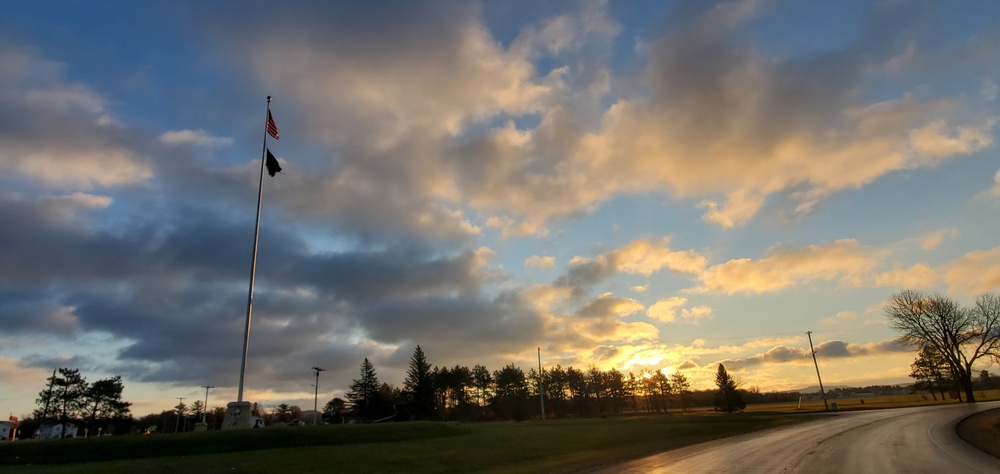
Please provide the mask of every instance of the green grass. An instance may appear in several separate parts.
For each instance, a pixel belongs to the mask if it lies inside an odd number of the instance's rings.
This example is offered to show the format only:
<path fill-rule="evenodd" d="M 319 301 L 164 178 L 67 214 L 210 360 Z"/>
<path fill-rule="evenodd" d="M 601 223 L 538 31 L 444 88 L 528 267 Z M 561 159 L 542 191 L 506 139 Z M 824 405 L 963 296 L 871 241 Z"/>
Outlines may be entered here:
<path fill-rule="evenodd" d="M 640 416 L 478 424 L 414 423 L 273 428 L 259 430 L 125 436 L 84 439 L 0 443 L 0 470 L 7 472 L 70 473 L 85 472 L 119 473 L 234 472 L 267 472 L 286 469 L 298 472 L 502 472 L 506 473 L 571 472 L 609 464 L 704 441 L 809 420 L 808 414 L 823 411 L 823 401 L 753 405 L 744 414 L 726 415 L 705 411 Z M 841 411 L 952 403 L 915 394 L 861 399 L 832 399 Z M 1000 399 L 1000 389 L 975 393 L 979 401 Z"/>
<path fill-rule="evenodd" d="M 768 413 L 726 415 L 709 413 L 606 418 L 477 424 L 412 423 L 313 427 L 141 436 L 128 436 L 41 442 L 19 442 L 0 445 L 0 464 L 7 464 L 3 471 L 51 473 L 88 472 L 116 473 L 203 472 L 260 472 L 280 470 L 295 472 L 525 472 L 569 472 L 605 465 L 703 441 L 804 421 L 810 417 Z"/>

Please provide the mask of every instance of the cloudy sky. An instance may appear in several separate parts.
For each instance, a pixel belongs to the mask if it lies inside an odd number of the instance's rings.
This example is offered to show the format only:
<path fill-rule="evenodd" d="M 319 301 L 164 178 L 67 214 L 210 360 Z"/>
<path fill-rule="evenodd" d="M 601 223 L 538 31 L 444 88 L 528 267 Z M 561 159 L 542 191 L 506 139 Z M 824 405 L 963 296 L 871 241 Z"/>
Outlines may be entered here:
<path fill-rule="evenodd" d="M 906 382 L 915 351 L 894 344 L 881 305 L 893 292 L 908 288 L 939 292 L 968 304 L 976 294 L 1000 290 L 1000 163 L 996 141 L 1000 76 L 1000 4 L 991 1 L 925 2 L 894 0 L 826 2 L 760 1 L 374 2 L 4 1 L 0 27 L 0 363 L 0 411 L 25 415 L 54 367 L 78 367 L 89 380 L 121 374 L 137 415 L 169 408 L 179 396 L 197 400 L 213 384 L 211 406 L 236 400 L 267 95 L 281 136 L 267 143 L 285 170 L 264 180 L 259 256 L 245 399 L 312 407 L 312 366 L 321 366 L 320 403 L 342 393 L 368 356 L 383 381 L 401 385 L 409 357 L 419 343 L 432 365 L 534 366 L 538 347 L 546 366 L 681 370 L 699 388 L 708 386 L 719 361 L 748 385 L 776 391 L 816 385 L 806 332 L 812 331 L 826 385 Z"/>

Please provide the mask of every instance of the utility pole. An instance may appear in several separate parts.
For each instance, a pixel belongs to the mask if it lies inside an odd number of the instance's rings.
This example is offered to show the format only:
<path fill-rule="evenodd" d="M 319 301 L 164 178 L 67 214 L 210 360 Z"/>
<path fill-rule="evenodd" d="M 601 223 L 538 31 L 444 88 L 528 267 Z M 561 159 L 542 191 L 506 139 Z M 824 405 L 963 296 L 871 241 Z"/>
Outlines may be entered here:
<path fill-rule="evenodd" d="M 214 388 L 214 386 L 201 386 L 206 389 L 205 396 L 205 402 L 203 409 L 202 424 L 206 424 L 206 418 L 208 407 L 207 403 L 208 399 L 208 392 L 210 388 Z"/>
<path fill-rule="evenodd" d="M 318 367 L 311 367 L 315 371 L 314 398 L 314 415 L 313 417 L 314 425 L 318 424 L 317 418 L 318 412 L 318 384 L 319 372 L 326 370 Z"/>
<path fill-rule="evenodd" d="M 541 410 L 541 417 L 542 421 L 545 421 L 546 414 L 545 410 L 544 397 L 544 387 L 543 372 L 540 357 L 540 347 L 538 347 L 538 354 L 539 376 L 539 390 Z"/>
<path fill-rule="evenodd" d="M 48 418 L 49 411 L 49 407 L 52 395 L 53 390 L 53 386 L 56 381 L 56 376 L 57 368 L 54 367 L 52 377 L 49 382 L 48 392 L 47 392 L 43 416 L 43 420 Z"/>
<path fill-rule="evenodd" d="M 175 426 L 175 433 L 179 432 L 180 424 L 180 420 L 183 415 L 183 401 L 186 397 L 178 397 L 179 403 L 177 413 L 177 418 Z"/>
<path fill-rule="evenodd" d="M 807 336 L 809 340 L 810 349 L 814 363 L 821 393 L 824 403 L 825 411 L 829 411 L 829 407 L 821 379 L 817 361 L 816 356 L 816 352 L 813 347 L 811 336 L 811 331 L 807 331 Z"/>

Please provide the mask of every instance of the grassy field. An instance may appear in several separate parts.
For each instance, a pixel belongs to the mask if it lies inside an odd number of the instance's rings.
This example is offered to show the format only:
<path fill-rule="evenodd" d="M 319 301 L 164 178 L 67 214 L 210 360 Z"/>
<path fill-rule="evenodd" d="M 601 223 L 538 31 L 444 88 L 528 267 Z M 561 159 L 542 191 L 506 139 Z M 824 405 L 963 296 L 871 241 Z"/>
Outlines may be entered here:
<path fill-rule="evenodd" d="M 8 443 L 0 446 L 0 464 L 4 472 L 73 473 L 81 472 L 126 473 L 191 472 L 261 472 L 286 469 L 295 472 L 524 472 L 571 472 L 722 437 L 806 421 L 810 416 L 757 413 L 734 414 L 696 413 L 565 420 L 470 424 L 416 423 L 328 426 L 142 436 L 128 436 L 56 441 Z M 48 461 L 62 464 L 39 464 Z"/>
<path fill-rule="evenodd" d="M 92 472 L 110 473 L 243 472 L 262 472 L 287 469 L 296 472 L 502 472 L 506 473 L 573 472 L 609 464 L 704 441 L 806 421 L 824 409 L 822 400 L 749 406 L 746 413 L 726 415 L 705 410 L 658 415 L 537 421 L 460 424 L 419 422 L 394 424 L 272 428 L 261 430 L 125 436 L 55 441 L 28 441 L 0 444 L 0 472 L 67 473 Z M 858 399 L 834 399 L 841 411 L 949 403 L 916 394 Z M 1000 399 L 1000 389 L 976 394 L 980 401 Z"/>
<path fill-rule="evenodd" d="M 838 411 L 846 411 L 934 405 L 959 403 L 957 400 L 941 400 L 939 393 L 936 400 L 929 395 L 908 395 L 903 395 L 857 398 L 832 398 L 827 401 L 831 405 L 836 402 Z M 750 413 L 757 412 L 784 413 L 808 413 L 824 410 L 824 402 L 820 399 L 816 400 L 802 401 L 801 406 L 796 402 L 765 404 L 748 406 L 746 411 Z M 1000 390 L 975 390 L 976 401 L 991 401 L 1000 400 Z"/>

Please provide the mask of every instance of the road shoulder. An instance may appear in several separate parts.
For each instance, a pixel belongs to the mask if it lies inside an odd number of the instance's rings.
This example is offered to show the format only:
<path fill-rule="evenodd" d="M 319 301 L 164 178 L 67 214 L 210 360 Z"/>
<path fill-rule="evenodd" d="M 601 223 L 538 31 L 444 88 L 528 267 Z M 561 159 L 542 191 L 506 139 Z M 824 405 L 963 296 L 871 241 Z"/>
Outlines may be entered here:
<path fill-rule="evenodd" d="M 958 435 L 965 441 L 979 449 L 995 457 L 1000 458 L 1000 408 L 977 413 L 963 420 L 958 424 L 957 429 Z"/>

